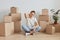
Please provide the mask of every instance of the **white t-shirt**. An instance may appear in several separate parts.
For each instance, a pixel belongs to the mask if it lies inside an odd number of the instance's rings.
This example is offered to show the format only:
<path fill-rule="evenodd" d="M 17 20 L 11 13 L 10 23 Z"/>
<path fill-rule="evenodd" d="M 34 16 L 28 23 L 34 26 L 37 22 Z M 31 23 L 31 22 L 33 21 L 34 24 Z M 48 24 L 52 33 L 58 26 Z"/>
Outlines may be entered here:
<path fill-rule="evenodd" d="M 27 18 L 27 26 L 32 26 L 33 27 L 35 23 L 36 21 L 37 23 L 37 19 L 34 17 L 30 18 Z"/>

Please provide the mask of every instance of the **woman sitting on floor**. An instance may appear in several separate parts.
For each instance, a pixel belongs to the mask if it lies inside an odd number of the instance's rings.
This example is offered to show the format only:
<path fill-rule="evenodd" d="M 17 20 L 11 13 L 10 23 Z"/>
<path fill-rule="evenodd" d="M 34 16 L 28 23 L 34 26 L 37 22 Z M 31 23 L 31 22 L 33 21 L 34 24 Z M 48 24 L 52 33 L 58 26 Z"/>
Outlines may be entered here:
<path fill-rule="evenodd" d="M 26 18 L 26 13 L 25 16 L 27 23 L 26 25 L 22 25 L 22 29 L 27 33 L 30 33 L 30 35 L 33 35 L 34 32 L 39 32 L 41 30 L 41 26 L 39 26 L 37 20 L 34 16 L 35 15 L 35 11 L 31 11 L 28 18 L 27 16 Z"/>

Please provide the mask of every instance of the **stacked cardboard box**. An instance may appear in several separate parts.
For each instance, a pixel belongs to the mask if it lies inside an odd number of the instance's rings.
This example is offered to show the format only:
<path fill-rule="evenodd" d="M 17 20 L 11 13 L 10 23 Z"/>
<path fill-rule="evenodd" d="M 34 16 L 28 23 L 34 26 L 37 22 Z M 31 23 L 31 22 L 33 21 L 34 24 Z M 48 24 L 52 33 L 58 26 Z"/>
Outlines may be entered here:
<path fill-rule="evenodd" d="M 18 13 L 14 14 L 11 14 L 12 20 L 13 22 L 17 21 L 21 21 L 21 15 Z"/>
<path fill-rule="evenodd" d="M 40 26 L 43 28 L 39 31 L 44 32 L 45 32 L 46 28 L 49 23 L 45 21 L 40 21 Z"/>
<path fill-rule="evenodd" d="M 42 15 L 39 15 L 39 21 L 38 22 L 41 27 L 42 27 L 41 31 L 44 32 L 46 31 L 46 28 L 49 23 L 49 20 L 48 9 L 42 9 Z"/>
<path fill-rule="evenodd" d="M 49 20 L 49 16 L 47 15 L 39 15 L 39 21 L 44 21 L 48 22 Z"/>
<path fill-rule="evenodd" d="M 10 21 L 12 20 L 11 17 L 12 16 L 4 16 L 4 21 L 0 23 L 0 36 L 6 36 L 10 35 L 14 33 L 14 22 Z"/>
<path fill-rule="evenodd" d="M 48 9 L 42 9 L 42 15 L 48 15 L 48 11 L 49 13 Z"/>
<path fill-rule="evenodd" d="M 55 27 L 55 32 L 60 32 L 60 24 L 59 23 L 57 24 L 52 25 Z"/>
<path fill-rule="evenodd" d="M 5 35 L 8 35 L 6 36 L 13 34 L 14 32 L 14 22 L 9 22 L 11 23 L 7 23 L 3 24 L 5 25 Z"/>
<path fill-rule="evenodd" d="M 17 33 L 21 32 L 21 21 L 18 21 L 14 22 L 14 32 Z"/>
<path fill-rule="evenodd" d="M 42 28 L 41 31 L 44 32 L 46 28 L 46 25 L 50 24 L 49 23 L 49 16 L 47 15 L 39 15 L 39 24 Z"/>
<path fill-rule="evenodd" d="M 12 17 L 10 16 L 5 15 L 3 21 L 8 23 L 11 22 L 12 22 Z"/>
<path fill-rule="evenodd" d="M 52 25 L 47 25 L 46 32 L 46 33 L 50 34 L 54 34 L 55 32 L 55 27 Z"/>
<path fill-rule="evenodd" d="M 17 14 L 11 14 L 12 18 L 12 20 L 14 23 L 14 32 L 17 33 L 21 31 L 21 27 L 20 29 L 21 25 L 21 18 L 20 14 L 16 13 Z"/>

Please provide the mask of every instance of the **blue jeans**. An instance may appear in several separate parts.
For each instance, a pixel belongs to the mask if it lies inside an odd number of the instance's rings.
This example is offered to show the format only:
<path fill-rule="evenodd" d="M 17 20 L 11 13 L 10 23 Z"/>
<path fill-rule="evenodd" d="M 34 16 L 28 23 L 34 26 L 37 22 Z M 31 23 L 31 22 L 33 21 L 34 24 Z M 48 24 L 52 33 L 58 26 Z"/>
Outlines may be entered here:
<path fill-rule="evenodd" d="M 30 32 L 31 28 L 32 29 L 34 28 L 30 26 L 31 27 L 24 25 L 22 25 L 22 29 L 26 32 Z M 34 30 L 37 32 L 39 32 L 41 29 L 41 27 L 39 26 Z"/>

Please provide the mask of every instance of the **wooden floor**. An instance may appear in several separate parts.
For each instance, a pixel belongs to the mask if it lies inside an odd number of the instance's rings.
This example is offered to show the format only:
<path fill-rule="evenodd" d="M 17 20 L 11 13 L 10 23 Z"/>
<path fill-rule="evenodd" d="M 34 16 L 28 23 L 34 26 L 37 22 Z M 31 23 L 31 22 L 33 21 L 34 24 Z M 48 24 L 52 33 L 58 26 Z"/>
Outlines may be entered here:
<path fill-rule="evenodd" d="M 60 40 L 60 33 L 56 33 L 52 35 L 43 33 L 36 33 L 32 36 L 33 35 L 26 36 L 23 34 L 15 34 L 5 37 L 0 37 L 0 40 Z"/>

